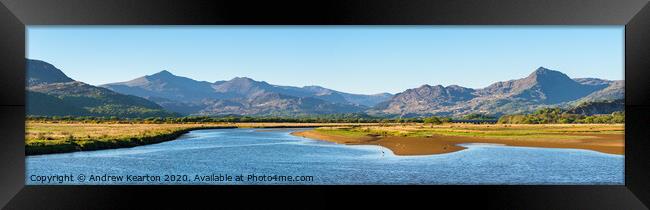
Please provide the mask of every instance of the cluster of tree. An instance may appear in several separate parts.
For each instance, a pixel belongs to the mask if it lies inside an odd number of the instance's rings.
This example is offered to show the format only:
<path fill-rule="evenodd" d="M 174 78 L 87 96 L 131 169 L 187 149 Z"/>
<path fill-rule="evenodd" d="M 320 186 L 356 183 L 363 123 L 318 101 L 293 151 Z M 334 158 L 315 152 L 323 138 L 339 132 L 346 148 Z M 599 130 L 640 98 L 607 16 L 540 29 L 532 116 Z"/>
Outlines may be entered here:
<path fill-rule="evenodd" d="M 624 110 L 625 106 L 624 99 L 616 99 L 618 100 L 595 101 L 587 102 L 583 102 L 576 106 L 566 111 L 569 113 L 586 115 L 605 114 L 614 113 L 612 112 Z"/>
<path fill-rule="evenodd" d="M 27 116 L 27 121 L 48 122 L 73 122 L 96 123 L 150 123 L 154 124 L 171 123 L 231 123 L 254 122 L 275 122 L 298 123 L 422 123 L 434 125 L 451 122 L 482 121 L 492 121 L 488 123 L 494 123 L 495 117 L 479 114 L 470 114 L 455 120 L 448 117 L 433 116 L 427 117 L 397 118 L 376 117 L 361 113 L 350 113 L 346 114 L 334 114 L 290 117 L 268 116 L 200 116 L 167 117 L 125 118 L 126 117 L 106 116 L 41 116 L 31 115 Z M 575 114 L 559 108 L 542 108 L 530 114 L 524 114 L 504 115 L 499 118 L 497 123 L 506 124 L 541 124 L 564 123 L 625 123 L 625 116 L 624 112 L 615 112 L 611 114 L 588 115 Z"/>
<path fill-rule="evenodd" d="M 80 94 L 67 93 L 63 95 L 54 95 L 31 91 L 27 91 L 27 113 L 31 115 L 54 116 L 91 116 L 106 117 L 115 116 L 144 118 L 149 117 L 178 117 L 182 115 L 176 113 L 168 112 L 158 105 L 154 103 L 138 97 L 116 94 L 104 89 L 84 85 L 72 88 L 60 88 L 64 90 L 57 90 L 62 92 L 74 90 L 84 93 Z"/>
<path fill-rule="evenodd" d="M 122 118 L 114 116 L 110 117 L 94 116 L 39 116 L 31 115 L 27 116 L 27 120 L 39 122 L 73 122 L 96 123 L 150 123 L 154 124 L 169 123 L 229 123 L 252 122 L 275 122 L 298 123 L 412 123 L 421 123 L 425 120 L 421 118 L 385 118 L 366 116 L 354 114 L 332 114 L 330 115 L 321 115 L 294 117 L 260 116 L 196 116 L 174 117 L 158 117 L 136 118 Z"/>
<path fill-rule="evenodd" d="M 423 123 L 428 124 L 435 125 L 452 122 L 452 119 L 448 117 L 443 117 L 431 116 L 423 119 Z"/>
<path fill-rule="evenodd" d="M 497 118 L 493 116 L 484 114 L 479 114 L 476 113 L 472 114 L 464 115 L 464 116 L 460 118 L 463 120 L 496 120 Z"/>
<path fill-rule="evenodd" d="M 599 114 L 590 116 L 579 114 L 574 114 L 559 108 L 542 108 L 530 114 L 526 114 L 504 115 L 499 118 L 498 123 L 503 124 L 544 124 L 561 123 L 565 124 L 570 123 L 625 123 L 625 113 L 619 111 L 608 114 Z"/>
<path fill-rule="evenodd" d="M 437 116 L 423 117 L 397 118 L 377 117 L 364 114 L 349 113 L 347 114 L 335 114 L 289 117 L 267 116 L 238 116 L 234 115 L 226 116 L 196 116 L 174 117 L 152 117 L 140 118 L 109 116 L 74 116 L 70 115 L 64 116 L 48 116 L 28 115 L 26 120 L 36 122 L 72 122 L 95 123 L 148 123 L 152 124 L 173 123 L 229 123 L 252 122 L 275 122 L 298 123 L 422 123 L 435 125 L 444 123 L 455 122 L 455 121 L 464 122 L 464 120 L 455 120 L 449 117 L 441 117 Z"/>

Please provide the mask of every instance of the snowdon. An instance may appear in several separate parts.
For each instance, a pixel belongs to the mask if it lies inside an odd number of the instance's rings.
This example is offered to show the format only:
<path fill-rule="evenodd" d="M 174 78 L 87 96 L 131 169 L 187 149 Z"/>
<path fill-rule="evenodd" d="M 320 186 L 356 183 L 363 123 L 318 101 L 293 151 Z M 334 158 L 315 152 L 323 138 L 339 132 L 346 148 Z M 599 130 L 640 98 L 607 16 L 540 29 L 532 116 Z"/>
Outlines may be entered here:
<path fill-rule="evenodd" d="M 270 116 L 293 117 L 335 114 L 361 114 L 379 117 L 402 117 L 439 116 L 460 117 L 472 114 L 499 116 L 509 114 L 530 113 L 541 108 L 550 107 L 564 107 L 569 108 L 587 102 L 611 101 L 624 98 L 624 88 L 622 79 L 616 81 L 594 78 L 571 78 L 562 72 L 541 67 L 533 70 L 527 77 L 495 82 L 485 88 L 475 89 L 454 85 L 447 86 L 423 84 L 396 94 L 382 93 L 367 95 L 342 92 L 318 86 L 295 87 L 278 85 L 243 77 L 211 82 L 198 80 L 176 75 L 166 70 L 125 81 L 93 86 L 67 77 L 63 71 L 44 61 L 27 60 L 28 87 L 27 115 L 48 116 L 99 116 L 140 117 L 219 116 L 237 115 L 242 116 Z"/>

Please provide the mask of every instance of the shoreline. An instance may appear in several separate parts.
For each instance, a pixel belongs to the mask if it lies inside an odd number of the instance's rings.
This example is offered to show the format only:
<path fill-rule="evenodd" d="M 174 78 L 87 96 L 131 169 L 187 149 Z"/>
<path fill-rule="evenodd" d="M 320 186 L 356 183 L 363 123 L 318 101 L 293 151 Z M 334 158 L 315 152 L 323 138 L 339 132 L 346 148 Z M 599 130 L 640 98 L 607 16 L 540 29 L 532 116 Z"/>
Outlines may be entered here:
<path fill-rule="evenodd" d="M 144 136 L 136 135 L 124 137 L 117 137 L 101 139 L 92 139 L 84 140 L 82 145 L 77 140 L 70 141 L 66 141 L 62 139 L 52 140 L 61 142 L 59 143 L 35 142 L 25 141 L 25 155 L 30 156 L 78 152 L 83 151 L 93 151 L 111 149 L 129 148 L 160 143 L 175 140 L 184 134 L 188 133 L 195 130 L 216 129 L 256 128 L 269 128 L 273 129 L 290 128 L 307 128 L 326 127 L 331 125 L 307 123 L 302 124 L 298 123 L 293 124 L 283 123 L 241 123 L 237 124 L 216 124 L 214 125 L 196 124 L 196 127 L 191 127 L 181 128 L 171 132 L 148 136 Z M 338 124 L 330 126 L 351 125 L 355 124 Z"/>
<path fill-rule="evenodd" d="M 595 151 L 608 154 L 624 155 L 624 138 L 623 134 L 583 134 L 586 138 L 562 141 L 557 141 L 550 139 L 528 139 L 524 140 L 512 139 L 483 138 L 460 136 L 432 135 L 428 137 L 379 136 L 377 135 L 369 135 L 356 137 L 337 135 L 320 132 L 316 130 L 309 130 L 307 131 L 292 132 L 291 135 L 318 140 L 320 140 L 349 145 L 376 145 L 385 147 L 389 149 L 396 155 L 401 155 L 405 156 L 414 155 L 429 155 L 450 153 L 466 149 L 466 147 L 459 146 L 459 144 L 472 143 L 485 143 L 502 144 L 508 146 L 535 147 L 540 148 L 560 148 L 583 149 Z"/>
<path fill-rule="evenodd" d="M 134 137 L 128 140 L 112 139 L 112 141 L 94 141 L 88 144 L 80 145 L 75 142 L 72 142 L 67 144 L 47 146 L 35 145 L 25 145 L 25 156 L 31 156 L 53 154 L 68 153 L 86 151 L 93 151 L 111 149 L 129 148 L 160 143 L 174 140 L 185 134 L 195 130 L 214 129 L 228 129 L 239 128 L 237 127 L 198 127 L 194 128 L 184 129 L 169 133 L 160 135 L 143 137 L 137 141 Z"/>
<path fill-rule="evenodd" d="M 459 144 L 467 143 L 492 143 L 510 146 L 553 148 L 565 148 L 584 149 L 611 154 L 624 155 L 624 133 L 617 133 L 620 128 L 610 126 L 603 129 L 590 130 L 593 127 L 557 125 L 530 126 L 524 125 L 520 126 L 506 125 L 497 126 L 493 125 L 470 125 L 454 124 L 435 127 L 424 127 L 420 125 L 408 126 L 391 126 L 387 127 L 363 123 L 244 123 L 194 124 L 98 124 L 76 123 L 38 123 L 28 122 L 26 130 L 25 149 L 26 156 L 110 149 L 127 148 L 165 142 L 174 140 L 191 131 L 206 129 L 261 128 L 275 129 L 290 128 L 318 128 L 313 130 L 291 132 L 291 135 L 343 144 L 356 145 L 378 145 L 388 148 L 396 155 L 425 155 L 449 153 L 467 149 Z M 505 130 L 507 134 L 518 134 L 511 137 L 502 138 L 491 136 Z M 327 132 L 340 128 L 348 128 L 347 133 Z M 532 131 L 535 136 L 529 136 Z"/>

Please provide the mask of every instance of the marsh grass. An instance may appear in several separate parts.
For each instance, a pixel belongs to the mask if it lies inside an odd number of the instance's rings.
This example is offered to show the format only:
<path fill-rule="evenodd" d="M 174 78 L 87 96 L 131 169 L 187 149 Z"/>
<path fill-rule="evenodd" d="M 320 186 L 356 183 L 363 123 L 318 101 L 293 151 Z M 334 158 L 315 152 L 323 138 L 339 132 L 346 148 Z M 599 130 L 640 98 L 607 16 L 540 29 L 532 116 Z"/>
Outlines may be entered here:
<path fill-rule="evenodd" d="M 25 147 L 27 155 L 55 153 L 113 148 L 117 148 L 130 147 L 160 142 L 173 139 L 193 129 L 217 128 L 229 127 L 225 125 L 194 125 L 184 124 L 180 125 L 168 124 L 97 124 L 75 123 L 28 123 L 26 125 Z"/>
<path fill-rule="evenodd" d="M 516 124 L 485 124 L 479 125 L 471 124 L 451 123 L 439 125 L 432 125 L 419 123 L 401 124 L 369 124 L 347 123 L 186 123 L 180 124 L 112 123 L 28 122 L 26 124 L 25 144 L 26 154 L 31 155 L 80 151 L 130 147 L 155 143 L 172 140 L 189 131 L 199 129 L 238 128 L 279 128 L 302 127 L 318 127 L 316 131 L 349 137 L 378 136 L 429 137 L 433 135 L 462 136 L 485 138 L 518 139 L 532 139 L 549 138 L 561 140 L 566 139 L 590 138 L 583 134 L 624 134 L 624 124 L 540 124 L 536 125 Z"/>
<path fill-rule="evenodd" d="M 26 155 L 31 155 L 68 152 L 94 150 L 130 147 L 155 143 L 172 140 L 178 138 L 179 136 L 192 130 L 203 129 L 236 128 L 278 128 L 301 127 L 338 126 L 353 126 L 356 124 L 344 123 L 334 123 L 330 124 L 316 123 L 215 123 L 149 124 L 141 123 L 137 124 L 123 123 L 86 123 L 80 122 L 76 123 L 64 122 L 26 122 L 25 147 Z"/>
<path fill-rule="evenodd" d="M 519 139 L 540 139 L 544 138 L 563 139 L 578 139 L 591 138 L 587 136 L 583 134 L 624 134 L 624 124 L 548 124 L 526 125 L 481 124 L 477 125 L 473 124 L 469 124 L 451 123 L 451 124 L 436 125 L 432 126 L 420 124 L 407 125 L 379 126 L 339 127 L 318 128 L 317 131 L 329 134 L 353 137 L 358 137 L 371 135 L 390 136 L 417 137 L 429 137 L 433 135 L 454 136 L 462 136 L 484 138 Z"/>

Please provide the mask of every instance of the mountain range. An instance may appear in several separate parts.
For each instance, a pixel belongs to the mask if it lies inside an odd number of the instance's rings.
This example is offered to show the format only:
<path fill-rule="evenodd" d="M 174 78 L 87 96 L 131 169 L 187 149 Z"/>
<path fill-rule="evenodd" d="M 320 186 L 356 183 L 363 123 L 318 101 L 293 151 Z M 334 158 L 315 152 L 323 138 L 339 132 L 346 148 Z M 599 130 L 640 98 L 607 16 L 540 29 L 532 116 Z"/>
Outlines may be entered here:
<path fill-rule="evenodd" d="M 157 104 L 148 100 L 135 96 L 122 94 L 100 87 L 93 86 L 79 81 L 74 80 L 65 75 L 62 71 L 50 64 L 39 60 L 27 60 L 26 67 L 26 78 L 27 114 L 31 115 L 50 116 L 63 116 L 67 115 L 78 116 L 112 116 L 131 117 L 178 116 L 178 115 L 167 111 Z"/>
<path fill-rule="evenodd" d="M 540 107 L 551 106 L 563 106 L 568 107 L 587 102 L 622 99 L 624 95 L 623 81 L 614 81 L 595 78 L 571 78 L 560 72 L 540 67 L 524 78 L 494 83 L 486 88 L 475 89 L 458 86 L 424 85 L 395 94 L 383 93 L 368 95 L 347 93 L 318 86 L 309 86 L 299 87 L 275 85 L 245 77 L 238 77 L 228 80 L 208 82 L 175 75 L 167 70 L 126 81 L 94 86 L 70 79 L 60 70 L 45 62 L 36 60 L 28 60 L 27 76 L 28 106 L 28 114 L 41 115 L 83 115 L 87 114 L 101 115 L 114 114 L 123 109 L 132 111 L 122 113 L 131 116 L 148 116 L 155 113 L 165 115 L 242 115 L 293 116 L 350 113 L 365 113 L 378 116 L 423 116 L 434 115 L 457 116 L 473 113 L 497 115 L 529 112 Z"/>
<path fill-rule="evenodd" d="M 389 99 L 391 95 L 386 93 L 373 95 L 349 94 L 317 86 L 296 87 L 273 85 L 263 81 L 257 81 L 244 77 L 237 77 L 227 81 L 217 81 L 212 83 L 204 81 L 198 81 L 188 78 L 174 75 L 168 71 L 163 71 L 124 82 L 106 84 L 100 86 L 120 93 L 138 96 L 155 102 L 168 110 L 184 114 L 211 115 L 299 115 L 345 113 L 361 112 L 376 104 Z"/>
<path fill-rule="evenodd" d="M 369 112 L 373 114 L 389 114 L 405 116 L 430 115 L 443 115 L 458 116 L 473 113 L 478 113 L 492 115 L 498 115 L 530 112 L 538 108 L 551 106 L 570 107 L 582 102 L 600 101 L 620 99 L 624 98 L 624 91 L 623 80 L 615 81 L 592 78 L 580 78 L 572 79 L 560 72 L 540 67 L 524 78 L 493 83 L 487 87 L 479 89 L 474 89 L 453 85 L 445 87 L 439 85 L 433 86 L 425 85 L 396 94 L 393 98 L 372 108 Z"/>

